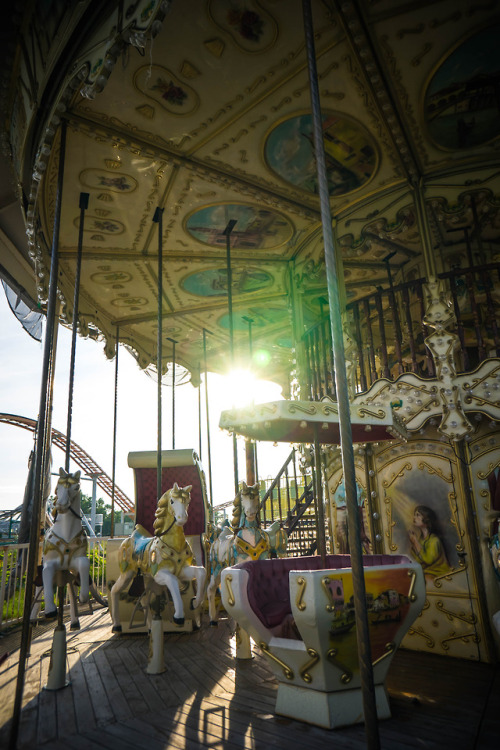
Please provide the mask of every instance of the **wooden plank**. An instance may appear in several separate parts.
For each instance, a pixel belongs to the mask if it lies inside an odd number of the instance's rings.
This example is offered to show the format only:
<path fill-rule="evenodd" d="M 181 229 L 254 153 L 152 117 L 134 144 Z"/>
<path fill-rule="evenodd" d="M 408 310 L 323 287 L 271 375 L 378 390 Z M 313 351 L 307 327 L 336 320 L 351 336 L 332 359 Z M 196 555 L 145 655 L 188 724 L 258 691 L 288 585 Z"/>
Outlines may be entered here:
<path fill-rule="evenodd" d="M 329 730 L 324 730 L 314 726 L 270 713 L 263 713 L 254 709 L 250 701 L 244 710 L 234 707 L 234 701 L 227 701 L 228 719 L 236 728 L 239 724 L 242 732 L 246 728 L 250 729 L 253 737 L 277 747 L 286 747 L 288 742 L 293 746 L 306 747 L 314 749 L 323 750 L 325 743 L 325 739 L 329 734 Z M 200 711 L 206 711 L 206 706 L 216 703 L 216 699 L 209 698 L 200 706 Z M 218 720 L 216 712 L 211 712 L 210 719 Z M 345 748 L 352 747 L 347 741 Z M 337 735 L 339 730 L 335 730 L 335 738 Z M 363 739 L 363 750 L 365 750 L 365 743 Z M 354 746 L 358 747 L 357 740 Z"/>
<path fill-rule="evenodd" d="M 92 704 L 97 725 L 104 724 L 114 720 L 114 715 L 113 710 L 109 702 L 100 674 L 99 669 L 90 656 L 82 660 L 82 665 L 86 680 L 89 687 L 89 696 Z"/>
<path fill-rule="evenodd" d="M 120 685 L 128 704 L 129 708 L 133 715 L 146 713 L 149 710 L 132 676 L 121 659 L 121 654 L 117 648 L 106 649 L 105 656 L 116 678 Z"/>
<path fill-rule="evenodd" d="M 34 659 L 29 658 L 26 665 L 21 714 L 18 729 L 18 745 L 24 744 L 29 745 L 36 742 L 39 704 L 39 695 L 41 688 L 41 663 L 39 658 Z M 12 690 L 12 701 L 9 700 L 10 709 L 13 709 L 13 701 L 15 692 Z"/>
<path fill-rule="evenodd" d="M 70 685 L 56 692 L 57 724 L 57 734 L 58 738 L 77 733 L 77 727 L 73 686 Z"/>
<path fill-rule="evenodd" d="M 37 726 L 37 735 L 38 743 L 41 744 L 57 737 L 56 704 L 56 696 L 55 691 L 45 690 L 44 687 L 47 683 L 50 661 L 50 656 L 44 656 L 41 660 L 41 684 L 42 688 L 39 694 L 39 708 Z"/>
<path fill-rule="evenodd" d="M 134 743 L 133 738 L 129 741 L 126 739 L 108 731 L 114 724 L 108 724 L 100 729 L 96 729 L 85 733 L 85 738 L 89 741 L 90 747 L 101 747 L 107 750 L 137 750 L 137 745 Z M 88 750 L 89 745 L 87 745 L 87 750 Z"/>
<path fill-rule="evenodd" d="M 120 655 L 131 676 L 140 692 L 145 702 L 148 707 L 148 711 L 152 711 L 161 712 L 166 706 L 151 683 L 149 676 L 145 674 L 146 664 L 141 657 L 137 660 L 132 650 L 127 648 L 120 649 Z"/>
<path fill-rule="evenodd" d="M 164 750 L 200 750 L 199 742 L 195 747 L 190 743 L 187 744 L 184 735 L 182 731 L 171 730 L 171 726 L 167 721 L 156 724 L 152 720 L 150 714 L 143 717 L 135 717 L 133 721 L 133 726 L 146 738 L 145 745 L 148 748 L 148 740 L 152 737 L 164 743 Z M 215 747 L 210 750 L 216 750 Z"/>
<path fill-rule="evenodd" d="M 200 736 L 198 728 L 194 728 L 184 721 L 184 717 L 178 714 L 177 715 L 161 716 L 149 715 L 148 720 L 157 728 L 161 727 L 169 732 L 169 740 L 173 735 L 184 741 L 186 750 L 195 750 L 201 747 L 220 748 L 220 750 L 235 750 L 242 747 L 245 748 L 244 738 L 240 738 L 235 742 L 221 736 L 217 736 L 212 734 Z"/>
<path fill-rule="evenodd" d="M 52 646 L 53 626 L 34 640 L 26 674 L 18 747 L 58 750 L 69 747 L 77 750 L 139 747 L 197 750 L 202 747 L 224 750 L 253 746 L 275 748 L 304 747 L 321 750 L 333 742 L 344 750 L 366 750 L 366 741 L 363 724 L 332 731 L 274 715 L 277 683 L 258 648 L 250 662 L 235 662 L 230 626 L 224 619 L 216 630 L 208 627 L 194 633 L 165 635 L 165 658 L 167 670 L 163 675 L 146 675 L 148 636 L 110 636 L 111 624 L 106 613 L 92 623 L 89 615 L 82 623 L 82 631 L 68 635 L 69 687 L 55 693 L 39 689 L 47 681 L 48 657 L 41 657 Z M 414 750 L 434 747 L 441 736 L 456 750 L 491 750 L 500 732 L 500 667 L 400 649 L 394 657 L 388 679 L 392 718 L 379 724 L 383 750 Z M 17 671 L 17 653 L 6 660 L 0 676 L 0 748 L 8 743 L 7 727 Z M 97 721 L 94 709 L 102 694 L 109 705 Z M 45 722 L 52 701 L 58 709 Z"/>
<path fill-rule="evenodd" d="M 92 687 L 88 685 L 83 668 L 82 661 L 85 657 L 85 651 L 76 652 L 72 650 L 68 653 L 70 686 L 73 699 L 77 732 L 82 732 L 88 729 L 92 729 L 96 724 L 96 719 L 89 691 Z"/>
<path fill-rule="evenodd" d="M 113 737 L 134 743 L 135 748 L 147 748 L 147 750 L 165 750 L 165 742 L 166 738 L 163 734 L 160 739 L 155 737 L 150 734 L 146 735 L 135 722 L 135 718 L 124 723 L 109 725 L 105 728 L 106 733 Z"/>
<path fill-rule="evenodd" d="M 116 720 L 127 720 L 130 716 L 130 707 L 122 689 L 122 686 L 115 676 L 113 669 L 108 660 L 106 654 L 106 650 L 101 650 L 98 656 L 98 667 L 99 675 L 102 681 L 113 713 Z"/>
<path fill-rule="evenodd" d="M 165 747 L 180 748 L 183 750 L 184 746 L 183 739 L 175 734 L 171 735 L 170 731 L 163 725 L 156 726 L 152 723 L 150 715 L 147 714 L 141 717 L 135 717 L 129 723 L 146 738 L 145 744 L 149 746 L 148 742 L 150 738 L 166 743 Z"/>

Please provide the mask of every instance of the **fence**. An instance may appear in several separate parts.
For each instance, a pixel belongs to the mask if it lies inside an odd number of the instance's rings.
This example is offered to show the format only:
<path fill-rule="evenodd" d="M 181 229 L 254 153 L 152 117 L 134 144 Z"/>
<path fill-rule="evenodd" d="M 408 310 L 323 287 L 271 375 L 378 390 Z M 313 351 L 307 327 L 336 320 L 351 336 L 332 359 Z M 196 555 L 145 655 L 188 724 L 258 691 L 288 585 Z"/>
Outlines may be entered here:
<path fill-rule="evenodd" d="M 17 544 L 0 545 L 0 630 L 13 626 L 21 622 L 23 617 L 26 574 L 29 544 Z M 88 554 L 90 561 L 90 575 L 100 594 L 106 597 L 106 550 L 108 537 L 88 537 Z"/>
<path fill-rule="evenodd" d="M 379 378 L 395 379 L 404 372 L 413 372 L 423 377 L 433 377 L 435 373 L 432 359 L 425 345 L 425 339 L 432 331 L 424 324 L 425 303 L 423 286 L 426 280 L 422 278 L 384 288 L 379 287 L 376 292 L 348 304 L 347 309 L 352 314 L 352 333 L 354 349 L 350 356 L 355 362 L 355 387 L 357 392 L 364 392 Z M 439 274 L 439 278 L 446 281 L 456 320 L 456 331 L 461 343 L 460 360 L 458 370 L 462 372 L 471 370 L 487 358 L 500 356 L 500 300 L 498 294 L 500 278 L 500 263 L 491 263 L 485 265 L 455 269 Z M 306 390 L 306 397 L 316 401 L 327 395 L 336 399 L 330 320 L 326 316 L 304 334 Z"/>

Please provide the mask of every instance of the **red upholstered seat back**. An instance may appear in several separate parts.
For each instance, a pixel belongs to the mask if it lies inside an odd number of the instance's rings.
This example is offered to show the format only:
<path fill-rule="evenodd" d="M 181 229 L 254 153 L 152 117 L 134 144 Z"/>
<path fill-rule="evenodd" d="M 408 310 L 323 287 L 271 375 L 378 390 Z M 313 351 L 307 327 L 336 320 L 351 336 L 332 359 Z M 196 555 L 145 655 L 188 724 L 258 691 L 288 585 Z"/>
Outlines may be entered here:
<path fill-rule="evenodd" d="M 185 536 L 199 535 L 205 532 L 205 512 L 200 474 L 196 465 L 184 465 L 186 466 L 167 467 L 162 469 L 162 479 L 161 484 L 162 494 L 172 488 L 175 481 L 180 488 L 192 484 L 191 495 L 191 500 L 188 511 L 188 519 L 184 527 Z M 158 503 L 157 492 L 157 468 L 134 468 L 136 485 L 136 524 L 142 524 L 152 535 L 156 508 Z"/>

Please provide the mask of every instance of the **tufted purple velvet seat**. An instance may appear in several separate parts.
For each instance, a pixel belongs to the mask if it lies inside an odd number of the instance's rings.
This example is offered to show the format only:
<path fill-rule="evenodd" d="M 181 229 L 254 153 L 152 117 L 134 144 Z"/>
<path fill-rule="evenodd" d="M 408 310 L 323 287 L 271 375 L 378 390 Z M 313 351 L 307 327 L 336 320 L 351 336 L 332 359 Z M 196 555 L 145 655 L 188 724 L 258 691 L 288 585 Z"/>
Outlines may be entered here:
<path fill-rule="evenodd" d="M 247 570 L 249 577 L 247 591 L 249 604 L 254 613 L 265 626 L 281 637 L 298 638 L 298 633 L 284 623 L 291 621 L 292 616 L 289 592 L 289 572 L 300 570 L 323 570 L 321 556 L 309 556 L 249 561 L 237 564 L 234 568 Z M 380 555 L 365 555 L 362 560 L 365 567 L 371 566 L 392 565 L 408 562 L 406 556 L 378 554 Z M 351 559 L 349 554 L 342 555 L 327 555 L 325 569 L 332 570 L 351 567 Z"/>

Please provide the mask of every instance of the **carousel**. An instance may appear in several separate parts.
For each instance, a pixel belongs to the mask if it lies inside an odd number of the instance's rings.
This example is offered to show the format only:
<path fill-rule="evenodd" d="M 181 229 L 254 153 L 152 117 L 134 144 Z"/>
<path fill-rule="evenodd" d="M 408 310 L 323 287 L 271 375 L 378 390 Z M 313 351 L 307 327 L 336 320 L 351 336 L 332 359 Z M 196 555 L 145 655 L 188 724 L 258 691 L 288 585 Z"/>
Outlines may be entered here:
<path fill-rule="evenodd" d="M 46 317 L 33 475 L 33 500 L 18 651 L 8 654 L 0 735 L 10 748 L 62 746 L 190 748 L 288 746 L 299 741 L 318 750 L 328 741 L 355 748 L 435 747 L 443 731 L 457 749 L 494 747 L 500 731 L 495 704 L 500 696 L 500 254 L 499 69 L 497 47 L 500 19 L 496 3 L 303 0 L 109 0 L 25 5 L 9 17 L 3 63 L 0 274 L 12 298 Z M 105 584 L 96 586 L 81 509 L 81 477 L 71 456 L 77 337 L 93 338 L 116 367 L 110 538 L 104 541 Z M 126 455 L 135 483 L 133 533 L 115 535 L 116 412 L 120 351 L 125 350 L 157 384 L 157 443 Z M 282 388 L 282 400 L 223 409 L 219 422 L 233 443 L 234 500 L 229 503 L 230 516 L 221 521 L 211 482 L 219 457 L 210 449 L 208 373 L 226 374 L 244 365 Z M 53 437 L 51 403 L 59 324 L 72 329 L 72 342 L 64 466 L 60 467 L 51 516 L 46 517 L 44 485 Z M 189 446 L 175 447 L 175 393 L 180 376 L 199 389 L 200 421 Z M 274 443 L 289 444 L 291 455 L 267 484 L 259 474 L 259 456 Z M 201 396 L 205 396 L 207 458 L 193 448 L 201 432 Z M 168 450 L 163 416 L 170 396 L 174 430 Z M 244 444 L 245 464 L 238 462 L 238 445 Z"/>

